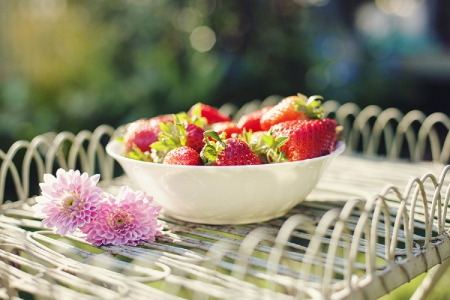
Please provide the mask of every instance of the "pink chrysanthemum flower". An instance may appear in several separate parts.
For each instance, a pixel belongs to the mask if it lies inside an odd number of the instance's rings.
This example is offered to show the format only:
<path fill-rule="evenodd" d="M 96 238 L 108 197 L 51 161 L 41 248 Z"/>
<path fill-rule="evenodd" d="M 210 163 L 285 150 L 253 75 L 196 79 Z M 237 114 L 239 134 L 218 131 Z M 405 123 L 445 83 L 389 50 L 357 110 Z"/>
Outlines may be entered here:
<path fill-rule="evenodd" d="M 151 205 L 153 198 L 147 195 L 142 191 L 135 192 L 127 186 L 122 186 L 116 198 L 109 194 L 101 204 L 97 218 L 79 229 L 87 235 L 86 240 L 96 245 L 128 245 L 135 246 L 142 242 L 151 242 L 155 241 L 155 236 L 161 235 L 162 225 L 157 219 L 161 207 Z"/>
<path fill-rule="evenodd" d="M 97 217 L 102 191 L 100 188 L 96 187 L 100 177 L 99 174 L 89 177 L 87 173 L 80 174 L 80 171 L 58 169 L 56 173 L 56 177 L 50 174 L 44 174 L 44 183 L 39 183 L 42 190 L 42 196 L 35 197 L 37 203 L 32 207 L 35 212 L 35 217 L 43 218 L 42 224 L 49 228 L 53 228 L 54 232 L 63 236 L 69 232 L 73 232 L 78 228 L 90 222 Z"/>

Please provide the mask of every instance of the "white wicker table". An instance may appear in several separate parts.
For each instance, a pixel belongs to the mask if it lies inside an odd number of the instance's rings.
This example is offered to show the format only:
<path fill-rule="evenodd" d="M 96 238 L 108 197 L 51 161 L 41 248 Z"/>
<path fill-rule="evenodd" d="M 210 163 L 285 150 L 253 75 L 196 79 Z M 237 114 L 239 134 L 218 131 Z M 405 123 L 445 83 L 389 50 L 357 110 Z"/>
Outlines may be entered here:
<path fill-rule="evenodd" d="M 41 226 L 40 220 L 34 218 L 31 209 L 37 184 L 45 173 L 53 172 L 57 167 L 80 169 L 91 174 L 101 173 L 101 186 L 114 194 L 120 185 L 133 185 L 126 176 L 118 176 L 117 166 L 104 152 L 104 142 L 115 132 L 110 126 L 101 126 L 93 132 L 83 131 L 76 135 L 67 132 L 38 136 L 30 142 L 18 141 L 6 152 L 0 152 L 0 299 L 20 299 L 31 295 L 48 299 L 318 299 L 376 299 L 428 271 L 428 277 L 414 295 L 416 299 L 425 298 L 435 282 L 448 266 L 450 253 L 449 220 L 446 215 L 450 198 L 450 167 L 449 163 L 450 140 L 450 120 L 441 113 L 427 118 L 418 112 L 402 115 L 396 110 L 381 111 L 375 106 L 361 111 L 352 104 L 341 106 L 334 102 L 326 102 L 327 107 L 348 130 L 344 134 L 348 147 L 347 152 L 332 162 L 322 179 L 306 200 L 283 217 L 262 223 L 234 226 L 216 226 L 187 223 L 161 215 L 165 233 L 157 241 L 136 247 L 92 246 L 76 234 L 61 238 Z M 437 124 L 444 125 L 447 132 L 439 143 L 440 132 L 434 129 Z M 16 199 L 5 199 L 6 191 L 16 191 Z M 403 149 L 407 149 L 409 160 L 398 159 Z M 379 152 L 381 143 L 386 150 L 383 157 L 373 155 Z M 433 162 L 423 162 L 426 153 L 431 153 Z M 419 122 L 421 126 L 414 132 L 413 122 Z M 253 102 L 242 109 L 252 109 Z"/>

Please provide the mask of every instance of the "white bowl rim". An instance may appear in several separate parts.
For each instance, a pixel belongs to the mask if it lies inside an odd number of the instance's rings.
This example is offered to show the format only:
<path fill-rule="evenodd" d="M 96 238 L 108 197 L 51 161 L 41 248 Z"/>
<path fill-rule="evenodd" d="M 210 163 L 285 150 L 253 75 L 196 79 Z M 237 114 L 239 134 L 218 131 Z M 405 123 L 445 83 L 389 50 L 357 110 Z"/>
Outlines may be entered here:
<path fill-rule="evenodd" d="M 291 162 L 276 163 L 256 165 L 248 165 L 226 166 L 208 166 L 200 165 L 202 166 L 180 165 L 174 165 L 142 161 L 129 158 L 122 155 L 112 150 L 114 144 L 118 144 L 123 145 L 120 141 L 114 139 L 109 142 L 106 147 L 106 152 L 111 156 L 117 160 L 131 161 L 136 164 L 142 164 L 146 165 L 151 164 L 157 167 L 169 168 L 176 169 L 181 169 L 185 170 L 189 168 L 194 169 L 201 169 L 206 168 L 210 169 L 215 168 L 220 168 L 221 170 L 225 168 L 241 169 L 250 168 L 268 168 L 283 165 L 299 165 L 304 164 L 315 161 L 323 160 L 333 156 L 339 155 L 345 150 L 346 146 L 345 142 L 340 140 L 336 142 L 335 150 L 329 154 L 314 158 Z"/>

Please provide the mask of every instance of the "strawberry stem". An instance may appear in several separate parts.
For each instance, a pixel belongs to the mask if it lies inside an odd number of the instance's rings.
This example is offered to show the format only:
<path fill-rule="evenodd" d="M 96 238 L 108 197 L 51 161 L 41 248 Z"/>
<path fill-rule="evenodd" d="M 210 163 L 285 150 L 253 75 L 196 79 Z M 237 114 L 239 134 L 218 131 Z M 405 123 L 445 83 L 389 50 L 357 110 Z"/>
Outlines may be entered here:
<path fill-rule="evenodd" d="M 186 146 L 187 140 L 186 124 L 191 123 L 200 127 L 203 128 L 204 124 L 205 124 L 202 119 L 195 116 L 191 118 L 184 112 L 173 115 L 173 121 L 165 123 L 160 121 L 159 126 L 162 130 L 158 135 L 158 140 L 150 145 L 151 149 L 155 150 L 157 155 L 162 159 L 171 150 L 179 147 Z"/>
<path fill-rule="evenodd" d="M 263 136 L 259 139 L 250 139 L 251 134 L 244 133 L 244 139 L 250 146 L 252 150 L 259 158 L 263 163 L 276 163 L 289 161 L 284 152 L 285 151 L 280 151 L 280 147 L 286 143 L 289 137 L 282 136 L 275 138 L 272 134 L 272 127 L 268 132 L 263 134 Z"/>
<path fill-rule="evenodd" d="M 311 96 L 308 98 L 304 95 L 298 92 L 297 96 L 295 110 L 304 112 L 309 119 L 321 119 L 323 116 L 323 110 L 322 103 L 324 99 L 323 97 L 319 95 L 315 95 Z"/>
<path fill-rule="evenodd" d="M 226 134 L 224 131 L 220 136 L 216 131 L 212 130 L 208 130 L 204 132 L 204 137 L 205 145 L 200 153 L 200 156 L 202 160 L 204 165 L 210 165 L 214 164 L 216 160 L 219 153 L 223 151 L 226 147 L 226 144 L 222 141 L 226 139 Z"/>
<path fill-rule="evenodd" d="M 202 111 L 201 107 L 202 103 L 201 102 L 197 102 L 199 103 L 194 104 L 191 109 L 190 119 L 189 122 L 194 124 L 202 128 L 204 128 L 204 125 L 208 123 L 207 119 L 206 118 L 202 116 Z M 186 113 L 186 117 L 189 118 L 189 117 Z"/>
<path fill-rule="evenodd" d="M 125 156 L 126 157 L 137 160 L 148 162 L 153 162 L 153 158 L 151 157 L 150 152 L 146 151 L 147 152 L 143 152 L 136 146 L 134 146 L 133 149 L 128 150 Z"/>

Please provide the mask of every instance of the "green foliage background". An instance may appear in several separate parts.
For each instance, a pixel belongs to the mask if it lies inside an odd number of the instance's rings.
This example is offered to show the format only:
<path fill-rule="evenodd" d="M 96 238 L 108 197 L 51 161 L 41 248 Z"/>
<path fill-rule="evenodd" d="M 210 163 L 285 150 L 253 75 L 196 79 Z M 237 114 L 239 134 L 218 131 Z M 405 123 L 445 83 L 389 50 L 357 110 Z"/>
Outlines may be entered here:
<path fill-rule="evenodd" d="M 140 118 L 186 110 L 196 102 L 204 102 L 217 107 L 229 101 L 239 106 L 254 99 L 263 99 L 271 95 L 286 96 L 301 92 L 307 95 L 317 94 L 343 102 L 354 102 L 363 107 L 374 103 L 384 107 L 397 105 L 406 111 L 419 106 L 423 92 L 411 76 L 400 76 L 392 64 L 399 56 L 397 51 L 386 52 L 385 48 L 356 32 L 352 18 L 359 1 L 286 1 L 193 0 L 189 1 L 161 0 L 38 1 L 30 0 L 0 1 L 0 148 L 6 150 L 15 140 L 31 138 L 45 132 L 92 130 L 100 124 L 120 125 Z M 394 48 L 399 39 L 385 41 Z"/>

